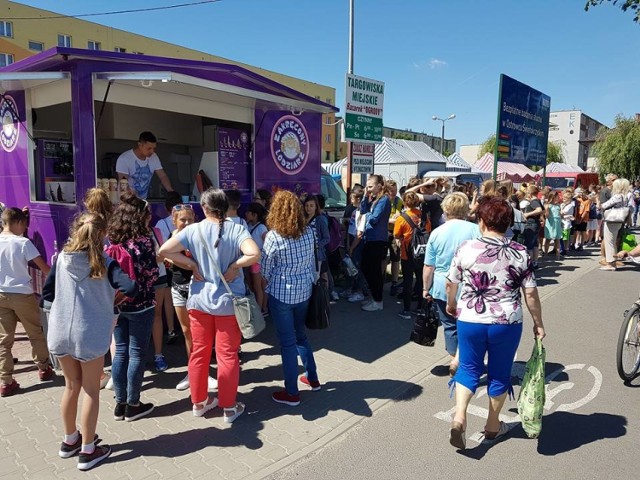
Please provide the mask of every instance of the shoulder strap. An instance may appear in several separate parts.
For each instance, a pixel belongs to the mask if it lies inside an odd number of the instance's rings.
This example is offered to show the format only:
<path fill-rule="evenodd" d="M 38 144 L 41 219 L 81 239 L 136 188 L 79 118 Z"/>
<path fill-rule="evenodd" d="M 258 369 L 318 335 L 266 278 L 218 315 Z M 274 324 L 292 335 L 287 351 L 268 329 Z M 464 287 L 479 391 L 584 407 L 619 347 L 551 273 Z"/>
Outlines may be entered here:
<path fill-rule="evenodd" d="M 257 228 L 259 226 L 263 223 L 261 222 L 258 223 L 251 228 L 249 233 L 252 234 L 253 234 L 253 233 Z"/>
<path fill-rule="evenodd" d="M 206 241 L 202 232 L 202 228 L 201 226 L 204 222 L 204 221 L 199 224 L 196 228 L 198 232 L 201 243 L 202 242 L 206 252 L 216 272 L 219 276 L 229 294 L 234 295 L 215 261 L 213 256 Z"/>
<path fill-rule="evenodd" d="M 418 228 L 418 227 L 415 223 L 406 212 L 403 212 L 402 211 L 401 216 L 414 230 Z"/>

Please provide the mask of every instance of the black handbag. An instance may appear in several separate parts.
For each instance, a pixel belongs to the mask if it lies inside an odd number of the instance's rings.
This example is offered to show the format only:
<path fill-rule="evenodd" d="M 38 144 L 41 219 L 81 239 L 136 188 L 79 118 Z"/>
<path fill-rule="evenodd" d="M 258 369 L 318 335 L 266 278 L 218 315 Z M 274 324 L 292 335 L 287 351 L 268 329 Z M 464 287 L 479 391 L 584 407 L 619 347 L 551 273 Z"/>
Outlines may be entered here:
<path fill-rule="evenodd" d="M 423 309 L 419 311 L 415 321 L 413 329 L 410 335 L 410 340 L 422 346 L 434 346 L 437 337 L 439 322 L 439 318 L 435 303 L 433 300 L 425 300 L 425 305 Z"/>
<path fill-rule="evenodd" d="M 313 283 L 311 295 L 309 302 L 305 324 L 308 329 L 325 329 L 329 326 L 330 316 L 330 300 L 329 291 L 325 282 L 320 279 L 318 271 L 318 279 Z M 314 251 L 317 265 L 317 246 L 315 246 Z"/>
<path fill-rule="evenodd" d="M 313 284 L 311 296 L 309 302 L 305 324 L 308 329 L 324 329 L 329 326 L 330 316 L 330 301 L 328 288 L 323 281 L 320 279 Z"/>

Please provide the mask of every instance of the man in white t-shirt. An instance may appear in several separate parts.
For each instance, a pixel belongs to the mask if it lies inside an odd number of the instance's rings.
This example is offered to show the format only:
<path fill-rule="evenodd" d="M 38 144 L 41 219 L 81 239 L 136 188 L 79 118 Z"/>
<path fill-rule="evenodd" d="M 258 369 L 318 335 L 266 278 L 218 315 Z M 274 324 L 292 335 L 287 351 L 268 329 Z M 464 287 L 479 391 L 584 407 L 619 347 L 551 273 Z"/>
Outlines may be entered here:
<path fill-rule="evenodd" d="M 121 154 L 118 159 L 116 165 L 116 170 L 119 179 L 127 179 L 130 187 L 140 198 L 145 199 L 147 198 L 153 174 L 156 173 L 167 192 L 173 191 L 171 183 L 155 151 L 157 144 L 157 138 L 150 132 L 146 131 L 141 133 L 136 147 Z"/>

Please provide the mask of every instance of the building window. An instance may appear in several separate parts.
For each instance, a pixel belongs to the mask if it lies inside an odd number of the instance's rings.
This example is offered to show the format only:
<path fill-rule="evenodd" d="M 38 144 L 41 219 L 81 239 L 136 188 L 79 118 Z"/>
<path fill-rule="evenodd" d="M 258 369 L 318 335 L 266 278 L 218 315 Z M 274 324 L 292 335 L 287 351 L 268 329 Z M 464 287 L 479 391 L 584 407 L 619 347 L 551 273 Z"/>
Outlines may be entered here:
<path fill-rule="evenodd" d="M 57 45 L 60 47 L 72 47 L 72 38 L 70 35 L 58 34 L 58 40 Z"/>
<path fill-rule="evenodd" d="M 131 52 L 134 54 L 140 55 L 144 55 L 144 52 L 136 51 Z"/>
<path fill-rule="evenodd" d="M 35 41 L 29 41 L 28 44 L 28 48 L 31 50 L 41 52 L 44 50 L 44 43 Z"/>
<path fill-rule="evenodd" d="M 326 98 L 326 103 L 328 104 L 332 104 L 332 99 L 330 98 Z"/>
<path fill-rule="evenodd" d="M 325 161 L 329 162 L 331 159 L 331 152 L 329 151 L 325 151 Z"/>
<path fill-rule="evenodd" d="M 9 37 L 13 37 L 13 27 L 12 22 L 2 21 L 0 21 L 0 36 Z"/>
<path fill-rule="evenodd" d="M 101 50 L 101 42 L 100 42 L 89 40 L 88 43 L 88 47 L 86 47 L 90 50 Z"/>
<path fill-rule="evenodd" d="M 14 55 L 12 54 L 0 53 L 0 67 L 5 67 L 13 63 L 14 63 Z"/>
<path fill-rule="evenodd" d="M 325 143 L 331 143 L 331 134 L 327 134 L 325 137 Z"/>
<path fill-rule="evenodd" d="M 122 53 L 126 53 L 126 48 L 119 47 L 115 47 L 114 50 L 115 52 Z"/>

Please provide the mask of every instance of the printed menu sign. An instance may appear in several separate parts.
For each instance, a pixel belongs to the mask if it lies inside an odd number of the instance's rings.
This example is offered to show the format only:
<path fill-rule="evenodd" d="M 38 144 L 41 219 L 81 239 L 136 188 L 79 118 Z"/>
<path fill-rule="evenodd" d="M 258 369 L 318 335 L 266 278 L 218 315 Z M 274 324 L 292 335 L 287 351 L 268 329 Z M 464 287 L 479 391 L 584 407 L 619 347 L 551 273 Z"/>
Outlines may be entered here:
<path fill-rule="evenodd" d="M 251 186 L 249 154 L 249 137 L 247 132 L 240 130 L 228 128 L 218 128 L 218 135 L 219 184 L 221 189 L 236 189 L 242 192 L 251 192 Z"/>

